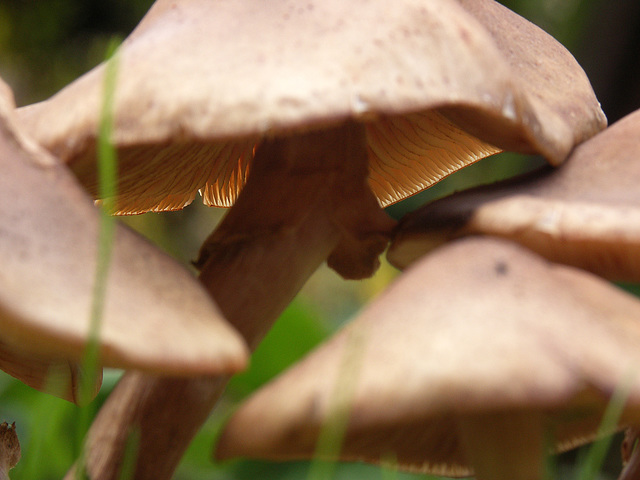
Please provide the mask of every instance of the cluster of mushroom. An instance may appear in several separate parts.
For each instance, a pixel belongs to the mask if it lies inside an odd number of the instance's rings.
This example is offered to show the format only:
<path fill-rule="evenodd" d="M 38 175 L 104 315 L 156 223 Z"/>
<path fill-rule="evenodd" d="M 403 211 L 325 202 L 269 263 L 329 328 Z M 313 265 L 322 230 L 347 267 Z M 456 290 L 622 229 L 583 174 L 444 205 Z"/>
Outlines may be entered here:
<path fill-rule="evenodd" d="M 0 216 L 0 322 L 2 326 L 0 367 L 35 388 L 48 388 L 50 392 L 73 401 L 78 400 L 81 362 L 88 339 L 88 320 L 91 312 L 96 265 L 99 215 L 92 201 L 68 170 L 38 146 L 19 125 L 10 91 L 3 82 L 0 103 L 0 160 L 2 164 Z M 229 327 L 206 292 L 184 267 L 128 229 L 118 225 L 115 239 L 100 333 L 100 353 L 102 365 L 184 375 L 214 374 L 241 370 L 246 363 L 246 347 L 234 330 Z"/>
<path fill-rule="evenodd" d="M 66 168 L 37 145 L 19 124 L 11 91 L 0 79 L 0 163 L 2 167 L 0 214 L 0 368 L 28 385 L 77 403 L 88 402 L 98 393 L 102 379 L 101 368 L 96 372 L 87 372 L 89 365 L 83 361 L 90 338 L 90 319 L 94 301 L 100 215 L 89 196 Z M 243 369 L 247 361 L 247 349 L 240 337 L 226 322 L 206 291 L 185 268 L 130 230 L 117 226 L 101 315 L 99 351 L 101 366 L 138 369 L 147 372 L 194 376 L 231 373 Z M 1 424 L 0 476 L 5 479 L 20 457 L 15 425 Z"/>
<path fill-rule="evenodd" d="M 379 462 L 393 455 L 401 468 L 464 476 L 475 470 L 479 478 L 540 478 L 547 435 L 563 450 L 591 439 L 611 392 L 640 365 L 640 325 L 634 320 L 639 301 L 583 271 L 550 263 L 507 239 L 460 239 L 417 260 L 435 245 L 465 234 L 496 234 L 514 239 L 556 262 L 564 262 L 608 276 L 635 279 L 634 181 L 627 164 L 639 152 L 637 115 L 603 132 L 607 123 L 585 75 L 570 54 L 550 36 L 493 0 L 273 0 L 267 5 L 261 0 L 157 0 L 119 51 L 113 141 L 119 160 L 117 214 L 181 209 L 201 193 L 206 204 L 233 207 L 200 250 L 200 282 L 213 297 L 222 315 L 253 349 L 314 270 L 325 261 L 347 279 L 371 276 L 391 237 L 390 259 L 401 268 L 413 263 L 394 286 L 332 340 L 252 398 L 230 419 L 218 447 L 218 458 L 245 455 L 273 458 L 299 458 L 312 455 L 322 426 L 332 414 L 333 387 L 346 353 L 355 348 L 359 363 L 346 404 L 347 419 L 342 451 L 343 458 Z M 123 228 L 116 243 L 101 343 L 101 363 L 133 369 L 126 373 L 96 418 L 87 441 L 86 469 L 93 480 L 118 478 L 129 432 L 138 431 L 140 440 L 134 476 L 138 479 L 169 479 L 184 450 L 221 395 L 228 375 L 243 365 L 245 350 L 194 279 Z M 34 219 L 0 239 L 17 239 L 7 249 L 34 247 L 24 253 L 58 274 L 16 266 L 12 277 L 26 280 L 7 296 L 21 307 L 29 284 L 54 295 L 36 312 L 0 303 L 7 341 L 40 355 L 35 366 L 78 361 L 87 336 L 81 320 L 72 325 L 46 316 L 52 311 L 71 319 L 85 319 L 92 286 L 97 215 L 69 177 L 68 168 L 92 194 L 97 195 L 96 148 L 105 65 L 99 66 L 47 101 L 9 112 L 5 121 L 12 168 L 6 188 L 20 191 L 23 176 L 33 194 L 19 218 Z M 542 154 L 553 165 L 567 164 L 507 185 L 444 199 L 396 224 L 381 208 L 423 189 L 456 170 L 503 149 Z M 622 424 L 636 422 L 640 384 L 633 379 Z M 0 225 L 11 225 L 12 212 L 0 206 Z M 56 161 L 16 134 L 32 136 Z"/>

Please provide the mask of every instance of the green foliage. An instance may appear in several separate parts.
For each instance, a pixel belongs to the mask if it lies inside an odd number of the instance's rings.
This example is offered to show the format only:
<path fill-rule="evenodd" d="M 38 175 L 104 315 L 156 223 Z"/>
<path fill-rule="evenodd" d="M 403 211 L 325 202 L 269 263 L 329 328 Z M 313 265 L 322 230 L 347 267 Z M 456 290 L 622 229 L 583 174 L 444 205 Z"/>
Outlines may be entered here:
<path fill-rule="evenodd" d="M 289 366 L 298 360 L 314 347 L 326 339 L 330 332 L 309 303 L 299 298 L 287 308 L 252 356 L 250 368 L 246 371 L 235 376 L 230 383 L 228 390 L 229 394 L 238 399 L 246 396 L 273 378 Z"/>

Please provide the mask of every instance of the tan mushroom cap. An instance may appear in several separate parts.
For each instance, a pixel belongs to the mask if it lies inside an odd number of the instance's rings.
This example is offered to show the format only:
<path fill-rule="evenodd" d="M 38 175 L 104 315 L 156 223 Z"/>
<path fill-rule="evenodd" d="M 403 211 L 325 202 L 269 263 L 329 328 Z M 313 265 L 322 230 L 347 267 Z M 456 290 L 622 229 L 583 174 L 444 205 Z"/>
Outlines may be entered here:
<path fill-rule="evenodd" d="M 565 164 L 557 170 L 546 170 L 509 181 L 453 195 L 422 208 L 403 219 L 388 253 L 389 260 L 401 269 L 439 243 L 468 234 L 488 234 L 508 238 L 528 247 L 554 261 L 581 267 L 613 280 L 640 281 L 640 110 L 615 123 L 603 132 L 576 148 Z"/>
<path fill-rule="evenodd" d="M 496 119 L 487 123 L 487 119 L 481 115 L 477 117 L 473 110 L 455 109 L 445 111 L 462 126 L 479 137 L 506 150 L 544 154 L 552 164 L 557 165 L 566 157 L 573 147 L 594 135 L 606 125 L 606 119 L 593 93 L 589 81 L 570 53 L 553 38 L 525 19 L 493 0 L 458 0 L 461 6 L 489 32 L 502 57 L 506 60 L 515 81 L 523 91 L 539 124 L 532 123 L 528 127 L 534 130 L 539 128 L 544 131 L 539 133 L 520 126 L 520 136 L 505 136 L 503 132 L 504 126 Z M 531 112 L 527 112 L 523 115 L 527 124 L 526 116 Z M 544 139 L 540 145 L 539 136 Z"/>
<path fill-rule="evenodd" d="M 242 456 L 280 460 L 312 457 L 349 346 L 361 350 L 351 354 L 360 367 L 349 383 L 353 391 L 340 459 L 380 463 L 393 457 L 401 469 L 461 477 L 472 473 L 458 433 L 462 419 L 513 418 L 513 414 L 550 434 L 562 450 L 592 438 L 611 393 L 633 373 L 640 373 L 640 301 L 592 275 L 570 267 L 551 264 L 518 245 L 486 237 L 453 242 L 418 261 L 346 328 L 247 400 L 233 415 L 219 439 L 216 456 L 220 459 Z M 640 377 L 634 377 L 623 421 L 637 420 L 640 397 Z M 527 439 L 528 432 L 520 431 L 518 437 Z"/>
<path fill-rule="evenodd" d="M 26 137 L 16 132 L 11 99 L 4 95 L 0 99 L 0 257 L 0 328 L 3 353 L 19 350 L 21 358 L 3 359 L 3 363 L 25 361 L 33 354 L 33 364 L 24 366 L 24 375 L 36 374 L 45 362 L 58 363 L 81 361 L 87 341 L 97 258 L 99 214 L 92 202 L 67 169 L 34 145 L 25 145 Z M 178 375 L 196 375 L 235 372 L 244 366 L 247 356 L 245 344 L 222 317 L 210 296 L 190 272 L 129 229 L 118 224 L 109 268 L 100 338 L 100 359 L 102 365 Z"/>
<path fill-rule="evenodd" d="M 499 147 L 543 153 L 554 164 L 560 163 L 576 143 L 605 127 L 606 121 L 583 70 L 563 47 L 543 31 L 493 1 L 459 2 L 452 0 L 349 1 L 329 0 L 274 0 L 266 8 L 263 0 L 185 0 L 178 2 L 158 0 L 121 48 L 115 107 L 116 115 L 115 136 L 121 162 L 120 213 L 178 209 L 191 202 L 200 190 L 207 205 L 230 206 L 247 178 L 255 145 L 265 136 L 284 135 L 338 124 L 351 117 L 367 123 L 370 159 L 370 185 L 383 206 L 421 190 L 463 166 L 497 152 Z M 96 195 L 95 147 L 104 69 L 102 64 L 45 102 L 20 109 L 21 119 L 39 142 L 70 165 L 83 184 Z M 467 128 L 483 142 L 458 127 L 451 119 Z"/>

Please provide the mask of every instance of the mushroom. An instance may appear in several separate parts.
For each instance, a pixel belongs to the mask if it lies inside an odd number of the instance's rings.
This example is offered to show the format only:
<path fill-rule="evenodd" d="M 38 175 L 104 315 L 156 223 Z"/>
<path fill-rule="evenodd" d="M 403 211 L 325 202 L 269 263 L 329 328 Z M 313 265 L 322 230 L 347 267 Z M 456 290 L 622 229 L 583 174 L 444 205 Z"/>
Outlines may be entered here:
<path fill-rule="evenodd" d="M 0 425 L 0 480 L 9 480 L 8 472 L 17 465 L 21 457 L 21 450 L 19 440 L 16 431 L 15 421 L 11 425 L 6 422 L 2 422 Z"/>
<path fill-rule="evenodd" d="M 363 278 L 376 270 L 378 254 L 385 248 L 393 223 L 378 208 L 420 190 L 466 164 L 506 147 L 541 152 L 553 163 L 560 163 L 575 143 L 603 128 L 606 122 L 586 78 L 570 54 L 545 33 L 491 1 L 481 5 L 511 27 L 490 32 L 482 26 L 483 14 L 453 0 L 356 1 L 352 2 L 275 0 L 266 7 L 263 1 L 158 0 L 121 48 L 115 103 L 115 140 L 121 161 L 119 213 L 182 208 L 200 191 L 208 205 L 235 205 L 203 247 L 198 262 L 202 281 L 251 347 L 256 345 L 311 273 L 325 260 L 346 278 Z M 93 478 L 115 478 L 129 430 L 142 432 L 135 478 L 169 478 L 190 439 L 210 412 L 223 388 L 225 379 L 177 380 L 131 373 L 125 376 L 101 411 L 90 433 L 87 466 Z M 65 161 L 95 195 L 95 136 L 103 70 L 102 65 L 43 103 L 21 109 L 21 120 L 43 145 Z M 533 46 L 548 52 L 535 65 L 528 60 L 516 69 L 518 50 L 524 53 Z M 511 46 L 514 57 L 500 52 L 510 32 L 527 39 L 527 44 Z M 557 81 L 532 81 L 539 76 Z"/>
<path fill-rule="evenodd" d="M 62 372 L 68 386 L 76 385 L 77 364 L 82 361 L 88 340 L 97 255 L 99 213 L 90 199 L 69 172 L 19 130 L 13 114 L 13 106 L 8 89 L 3 85 L 0 102 L 0 295 L 1 365 L 28 384 L 42 386 L 48 383 L 48 372 Z M 246 347 L 237 334 L 226 323 L 208 294 L 187 270 L 128 229 L 117 226 L 99 337 L 100 365 L 124 368 L 135 368 L 148 372 L 190 376 L 234 372 L 246 364 Z M 76 399 L 76 392 L 60 384 L 50 385 L 68 399 Z"/>
<path fill-rule="evenodd" d="M 261 1 L 158 0 L 121 48 L 120 65 L 121 77 L 116 90 L 114 139 L 119 149 L 121 176 L 118 189 L 120 213 L 178 209 L 191 202 L 200 190 L 207 205 L 231 206 L 250 172 L 254 148 L 263 138 L 338 125 L 350 117 L 365 123 L 370 161 L 370 186 L 383 206 L 419 191 L 464 165 L 497 152 L 497 147 L 544 154 L 554 165 L 561 162 L 574 145 L 605 127 L 606 120 L 583 71 L 568 52 L 549 35 L 494 1 L 417 0 L 358 2 L 277 0 L 266 11 Z M 39 142 L 69 164 L 84 185 L 97 195 L 95 148 L 104 66 L 99 66 L 47 101 L 20 110 L 22 121 Z"/>
<path fill-rule="evenodd" d="M 337 414 L 333 397 L 347 357 L 358 359 L 354 375 L 343 382 L 350 386 L 349 398 L 338 406 L 346 412 L 340 459 L 381 463 L 393 459 L 394 465 L 405 470 L 451 476 L 469 476 L 474 469 L 478 479 L 542 479 L 545 452 L 555 447 L 564 450 L 593 439 L 608 401 L 616 389 L 623 388 L 629 392 L 620 424 L 638 422 L 640 391 L 640 322 L 640 300 L 587 272 L 548 262 L 523 247 L 501 239 L 472 237 L 448 244 L 417 261 L 343 330 L 252 396 L 236 410 L 224 428 L 217 445 L 216 458 L 223 459 L 239 456 L 278 460 L 312 458 L 322 426 Z"/>
<path fill-rule="evenodd" d="M 640 281 L 640 193 L 638 186 L 640 179 L 640 111 L 636 111 L 576 148 L 563 166 L 556 170 L 546 169 L 518 178 L 456 194 L 421 208 L 403 219 L 387 255 L 392 264 L 402 268 L 438 244 L 464 235 L 487 234 L 507 238 L 523 245 L 554 261 L 581 267 L 612 280 Z"/>

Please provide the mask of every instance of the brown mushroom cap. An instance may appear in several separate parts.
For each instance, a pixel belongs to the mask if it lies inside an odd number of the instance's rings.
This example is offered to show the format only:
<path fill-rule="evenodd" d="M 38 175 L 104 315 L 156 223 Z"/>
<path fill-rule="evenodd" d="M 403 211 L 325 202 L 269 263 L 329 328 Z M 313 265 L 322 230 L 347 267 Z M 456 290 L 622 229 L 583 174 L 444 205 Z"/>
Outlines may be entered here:
<path fill-rule="evenodd" d="M 399 468 L 445 475 L 469 475 L 469 463 L 458 435 L 461 419 L 483 419 L 515 414 L 522 420 L 539 417 L 545 431 L 564 449 L 591 438 L 612 392 L 640 367 L 640 300 L 591 275 L 569 267 L 551 264 L 518 245 L 492 238 L 474 238 L 451 243 L 417 262 L 345 329 L 254 395 L 237 410 L 222 433 L 215 456 L 220 459 L 242 456 L 281 460 L 313 457 L 319 432 L 327 418 L 337 380 L 349 348 L 359 348 L 357 374 L 348 381 L 352 388 L 348 420 L 339 458 L 379 463 L 394 457 Z M 632 383 L 623 422 L 637 417 L 640 397 L 640 377 Z"/>
<path fill-rule="evenodd" d="M 24 367 L 25 376 L 32 367 L 34 375 L 42 366 L 42 361 L 81 361 L 87 342 L 97 259 L 99 215 L 91 200 L 68 171 L 45 152 L 26 142 L 27 138 L 16 130 L 10 97 L 0 97 L 0 259 L 0 328 L 2 335 L 3 353 L 18 350 L 23 361 L 34 355 L 34 365 Z M 244 367 L 247 349 L 240 338 L 224 320 L 207 292 L 186 269 L 127 228 L 117 225 L 108 277 L 100 337 L 100 361 L 102 365 L 181 375 L 196 375 L 232 372 Z"/>
<path fill-rule="evenodd" d="M 471 5 L 450 0 L 353 1 L 346 3 L 336 0 L 275 0 L 266 7 L 262 1 L 158 0 L 122 47 L 115 105 L 116 117 L 115 134 L 122 170 L 119 205 L 122 213 L 183 208 L 200 189 L 207 204 L 227 206 L 233 203 L 248 174 L 254 146 L 263 136 L 284 135 L 337 124 L 350 117 L 367 122 L 371 161 L 371 186 L 383 206 L 411 195 L 467 164 L 499 151 L 485 141 L 519 150 L 543 152 L 554 164 L 562 161 L 576 141 L 591 136 L 606 123 L 586 77 L 571 55 L 546 33 L 490 0 Z M 85 186 L 96 194 L 95 148 L 104 66 L 98 67 L 47 101 L 21 109 L 21 118 L 39 142 L 70 165 Z M 526 42 L 508 50 L 504 46 L 512 34 Z M 481 141 L 460 129 L 450 118 L 469 128 Z"/>
<path fill-rule="evenodd" d="M 552 164 L 557 164 L 566 157 L 573 147 L 594 135 L 606 125 L 606 120 L 594 96 L 589 82 L 571 54 L 553 38 L 542 31 L 535 25 L 493 0 L 458 0 L 461 6 L 489 32 L 502 57 L 508 64 L 515 80 L 525 93 L 531 109 L 540 123 L 521 128 L 519 139 L 517 135 L 506 136 L 501 131 L 505 128 L 498 119 L 488 120 L 470 110 L 454 109 L 448 114 L 467 130 L 483 139 L 504 149 L 520 152 L 540 153 L 546 156 Z M 537 128 L 544 129 L 542 134 L 531 132 Z M 544 143 L 540 146 L 540 137 Z"/>
<path fill-rule="evenodd" d="M 453 195 L 422 208 L 403 219 L 387 256 L 392 263 L 401 269 L 439 243 L 467 234 L 488 234 L 508 238 L 528 247 L 551 260 L 584 268 L 612 280 L 640 281 L 640 154 L 640 110 L 613 124 L 605 131 L 579 146 L 561 168 L 554 170 L 545 170 L 516 179 Z"/>

